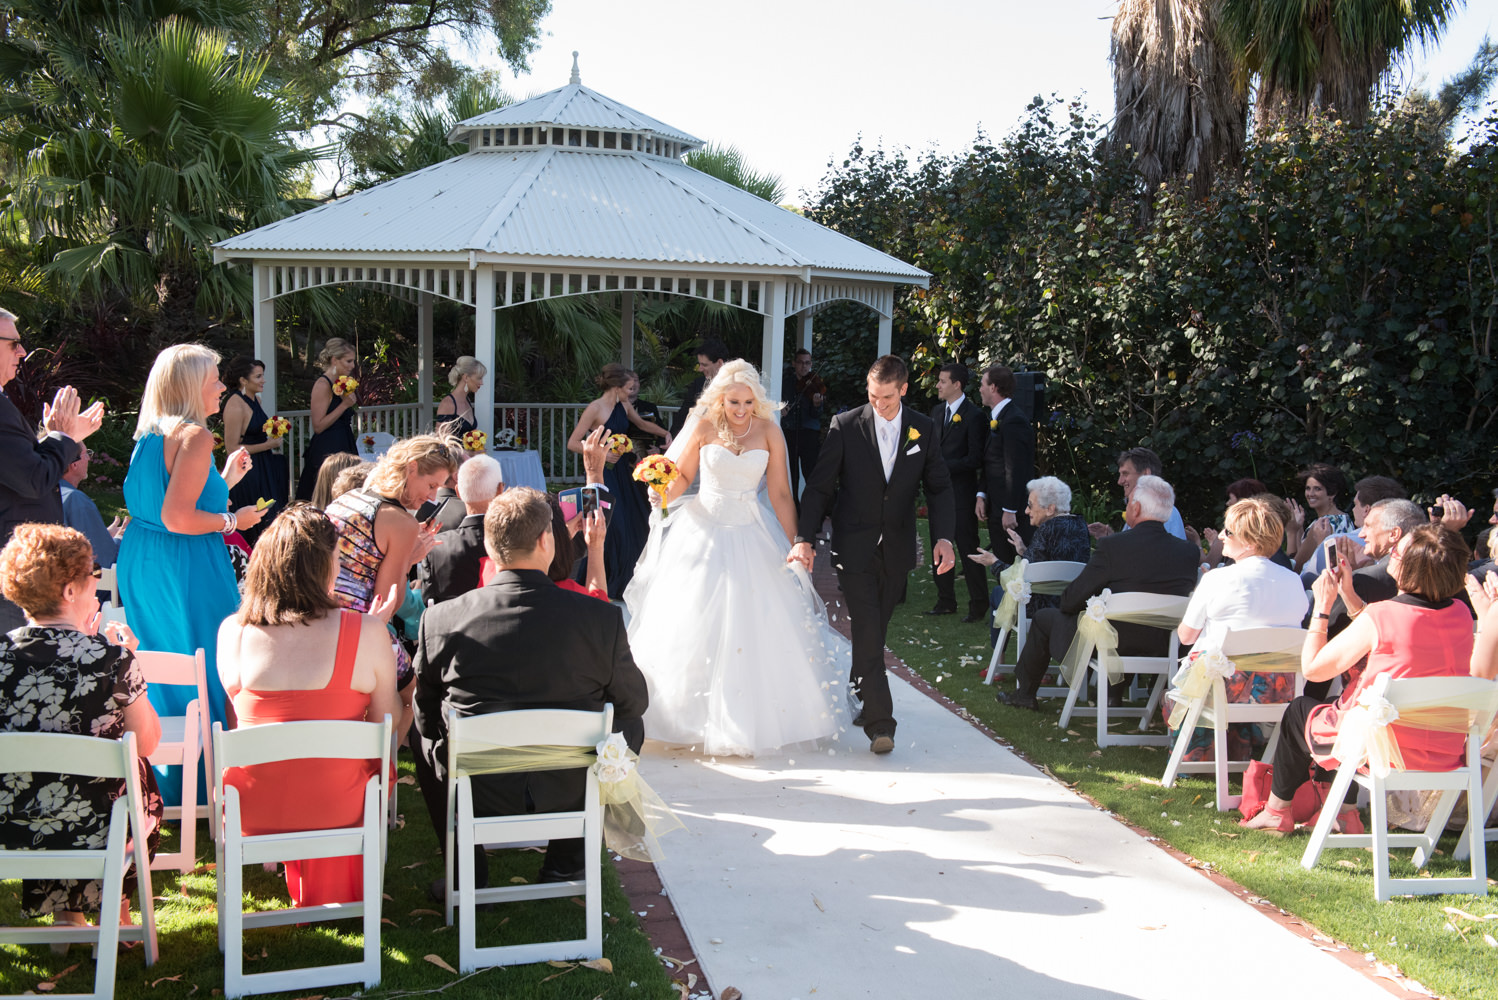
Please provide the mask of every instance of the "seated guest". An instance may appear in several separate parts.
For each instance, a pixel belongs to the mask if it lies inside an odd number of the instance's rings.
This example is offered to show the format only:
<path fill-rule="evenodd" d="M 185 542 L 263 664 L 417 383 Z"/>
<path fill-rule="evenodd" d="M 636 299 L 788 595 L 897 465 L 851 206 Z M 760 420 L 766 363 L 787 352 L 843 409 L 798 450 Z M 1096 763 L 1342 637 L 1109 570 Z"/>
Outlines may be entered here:
<path fill-rule="evenodd" d="M 1386 476 L 1369 476 L 1357 481 L 1353 489 L 1352 520 L 1354 525 L 1351 529 L 1335 532 L 1329 538 L 1338 539 L 1346 537 L 1359 549 L 1365 544 L 1363 530 L 1367 515 L 1373 505 L 1384 499 L 1408 499 L 1408 493 L 1398 481 Z M 1313 554 L 1310 561 L 1302 569 L 1302 579 L 1309 585 L 1326 567 L 1326 544 L 1322 543 Z M 1334 627 L 1332 634 L 1337 634 Z"/>
<path fill-rule="evenodd" d="M 1230 483 L 1226 489 L 1228 508 L 1240 500 L 1270 492 L 1260 480 L 1252 478 L 1243 478 Z M 1222 539 L 1214 528 L 1208 527 L 1199 534 L 1207 543 L 1207 555 L 1203 563 L 1209 568 L 1217 567 L 1222 561 Z M 1289 565 L 1287 557 L 1285 565 Z"/>
<path fill-rule="evenodd" d="M 1219 648 L 1228 631 L 1260 627 L 1299 627 L 1306 614 L 1307 600 L 1298 574 L 1271 559 L 1282 547 L 1287 511 L 1282 501 L 1265 493 L 1238 501 L 1228 509 L 1222 538 L 1224 555 L 1233 563 L 1206 573 L 1197 585 L 1177 633 L 1182 645 L 1196 644 L 1193 654 Z M 1296 674 L 1239 670 L 1224 682 L 1229 702 L 1268 704 L 1289 702 L 1295 695 Z M 1238 722 L 1229 726 L 1228 743 L 1229 760 L 1247 760 L 1258 741 L 1256 725 Z M 1184 760 L 1212 761 L 1214 748 L 1211 728 L 1197 727 Z M 1169 698 L 1163 708 L 1167 721 L 1171 713 Z"/>
<path fill-rule="evenodd" d="M 1027 640 L 1018 657 L 1015 671 L 1017 691 L 997 693 L 1000 702 L 1018 708 L 1039 709 L 1035 696 L 1051 659 L 1062 659 L 1076 633 L 1077 616 L 1085 609 L 1087 600 L 1107 589 L 1115 593 L 1140 592 L 1179 596 L 1189 595 L 1197 582 L 1200 548 L 1167 533 L 1164 523 L 1174 509 L 1174 490 L 1163 479 L 1142 475 L 1131 485 L 1130 499 L 1124 513 L 1126 530 L 1101 537 L 1085 568 L 1061 595 L 1059 607 L 1040 610 L 1031 620 Z M 1168 633 L 1142 624 L 1116 623 L 1121 655 L 1159 656 L 1168 652 Z"/>
<path fill-rule="evenodd" d="M 348 452 L 336 452 L 326 457 L 319 469 L 310 501 L 316 508 L 325 510 L 335 497 L 334 487 L 341 473 L 347 469 L 364 464 L 356 453 Z"/>
<path fill-rule="evenodd" d="M 114 740 L 135 733 L 140 781 L 149 828 L 149 853 L 155 854 L 164 805 L 146 757 L 158 747 L 161 729 L 157 713 L 145 696 L 147 684 L 133 655 L 136 639 L 124 624 L 104 624 L 104 636 L 94 634 L 92 622 L 98 610 L 93 551 L 87 538 L 76 530 L 58 525 L 31 523 L 18 526 L 0 554 L 0 592 L 25 612 L 26 624 L 0 637 L 0 731 L 62 733 Z M 9 849 L 67 850 L 102 846 L 114 800 L 125 793 L 125 782 L 53 774 L 37 781 L 14 774 L 0 796 L 0 846 Z M 87 912 L 98 912 L 101 888 L 100 881 L 28 879 L 21 882 L 21 909 L 26 916 L 53 915 L 54 923 L 85 924 Z M 129 873 L 120 917 L 127 923 L 135 876 Z"/>
<path fill-rule="evenodd" d="M 1118 472 L 1118 485 L 1124 489 L 1126 507 L 1132 499 L 1134 487 L 1140 477 L 1145 476 L 1163 477 L 1163 464 L 1159 456 L 1151 449 L 1144 447 L 1135 447 L 1120 453 L 1117 460 Z M 1185 540 L 1187 536 L 1183 518 L 1173 504 L 1163 521 L 1164 529 L 1167 533 L 1179 539 Z M 1113 533 L 1112 526 L 1098 522 L 1087 525 L 1094 538 L 1106 537 Z M 1130 530 L 1126 517 L 1124 530 Z"/>
<path fill-rule="evenodd" d="M 258 541 L 250 560 L 243 603 L 238 613 L 224 620 L 218 633 L 218 670 L 239 726 L 302 721 L 380 721 L 388 714 L 396 724 L 401 713 L 392 649 L 378 603 L 372 615 L 342 610 L 332 591 L 339 571 L 337 528 L 325 513 L 309 504 L 295 503 L 274 519 Z M 239 789 L 245 834 L 266 834 L 313 828 L 357 827 L 363 820 L 365 785 L 375 770 L 373 761 L 323 759 L 288 761 L 225 770 L 224 783 Z M 308 906 L 362 900 L 362 858 L 352 856 L 285 862 L 286 883 L 294 906 Z"/>
<path fill-rule="evenodd" d="M 438 603 L 456 597 L 480 586 L 481 564 L 484 558 L 483 519 L 490 502 L 504 490 L 503 471 L 498 461 L 487 455 L 475 455 L 460 467 L 457 474 L 457 492 L 467 513 L 455 528 L 443 534 L 442 544 L 434 548 L 420 564 L 423 600 Z"/>
<path fill-rule="evenodd" d="M 1290 499 L 1290 520 L 1287 527 L 1286 548 L 1297 571 L 1306 569 L 1317 548 L 1332 534 L 1351 532 L 1354 528 L 1352 517 L 1340 509 L 1340 503 L 1346 501 L 1349 492 L 1347 478 L 1341 469 L 1326 463 L 1314 463 L 1298 472 L 1298 479 L 1302 487 L 1306 504 L 1304 509 L 1296 500 Z"/>
<path fill-rule="evenodd" d="M 467 450 L 458 438 L 448 437 L 448 447 L 454 461 L 453 471 L 446 482 L 438 489 L 434 498 L 420 506 L 416 515 L 418 521 L 425 523 L 429 521 L 435 523 L 439 532 L 450 531 L 457 527 L 469 513 L 459 494 L 457 487 L 458 471 L 465 462 L 482 453 Z"/>
<path fill-rule="evenodd" d="M 361 461 L 346 467 L 339 471 L 330 489 L 331 500 L 336 500 L 348 493 L 363 488 L 367 482 L 370 475 L 376 467 L 376 463 L 367 461 Z"/>
<path fill-rule="evenodd" d="M 445 829 L 448 752 L 445 716 L 450 708 L 465 716 L 521 709 L 558 708 L 597 711 L 612 702 L 616 727 L 637 752 L 643 740 L 642 716 L 649 701 L 645 679 L 632 658 L 621 612 L 615 607 L 556 587 L 547 576 L 555 551 L 551 509 L 543 493 L 524 487 L 508 489 L 493 500 L 485 519 L 485 549 L 500 571 L 493 583 L 430 609 L 421 621 L 417 646 L 416 723 L 423 755 L 436 783 L 422 788 L 436 831 Z M 586 772 L 575 770 L 478 776 L 472 779 L 477 815 L 504 815 L 581 809 Z M 585 846 L 580 838 L 551 842 L 540 870 L 540 881 L 565 881 L 582 876 Z M 477 885 L 486 885 L 487 867 L 481 849 L 474 860 Z"/>
<path fill-rule="evenodd" d="M 86 446 L 79 445 L 79 458 L 64 471 L 62 480 L 59 484 L 64 524 L 82 533 L 93 547 L 94 561 L 102 568 L 111 568 L 115 563 L 118 552 L 118 540 L 126 524 L 118 516 L 106 528 L 96 504 L 78 487 L 88 474 L 90 453 Z"/>
<path fill-rule="evenodd" d="M 556 494 L 546 494 L 553 513 L 552 527 L 556 550 L 548 572 L 549 578 L 560 588 L 608 601 L 605 565 L 602 554 L 606 536 L 606 524 L 601 511 L 596 510 L 586 514 L 576 514 L 568 520 Z M 571 579 L 577 568 L 577 560 L 574 556 L 577 533 L 583 536 L 587 555 L 585 564 L 587 575 L 584 585 Z"/>
<path fill-rule="evenodd" d="M 1406 499 L 1385 499 L 1374 503 L 1368 510 L 1363 523 L 1364 544 L 1361 550 L 1348 538 L 1338 539 L 1336 546 L 1339 562 L 1351 568 L 1351 572 L 1339 574 L 1338 600 L 1331 613 L 1331 635 L 1339 634 L 1349 621 L 1358 617 L 1369 603 L 1391 599 L 1398 593 L 1398 587 L 1390 568 L 1393 551 L 1404 536 L 1428 522 L 1425 512 L 1417 505 Z"/>
<path fill-rule="evenodd" d="M 1288 832 L 1295 826 L 1290 807 L 1297 788 L 1309 779 L 1328 784 L 1340 762 L 1330 756 L 1342 715 L 1357 703 L 1359 695 L 1381 674 L 1400 677 L 1468 676 L 1473 655 L 1473 621 L 1466 605 L 1452 599 L 1463 586 L 1469 551 L 1461 536 L 1438 525 L 1424 525 L 1402 537 L 1391 552 L 1390 569 L 1399 591 L 1394 598 L 1372 603 L 1338 636 L 1328 640 L 1326 625 L 1344 567 L 1331 567 L 1314 583 L 1313 617 L 1302 654 L 1302 669 L 1307 681 L 1328 681 L 1366 659 L 1366 666 L 1335 702 L 1307 695 L 1292 700 L 1283 718 L 1275 754 L 1271 793 L 1262 812 L 1239 825 Z M 1465 735 L 1417 729 L 1394 723 L 1390 728 L 1408 769 L 1445 771 L 1459 765 L 1464 757 Z M 1354 805 L 1328 802 L 1324 808 L 1339 808 L 1335 830 L 1362 833 L 1364 827 Z M 1349 786 L 1349 798 L 1358 789 Z"/>

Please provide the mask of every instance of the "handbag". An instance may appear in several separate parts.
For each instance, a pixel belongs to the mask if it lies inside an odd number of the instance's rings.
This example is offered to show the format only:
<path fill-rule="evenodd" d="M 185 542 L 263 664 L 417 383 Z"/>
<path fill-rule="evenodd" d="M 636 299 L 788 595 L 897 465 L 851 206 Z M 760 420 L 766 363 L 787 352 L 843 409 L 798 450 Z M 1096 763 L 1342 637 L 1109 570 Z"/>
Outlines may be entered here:
<path fill-rule="evenodd" d="M 1242 792 L 1239 808 L 1244 819 L 1251 819 L 1264 809 L 1272 788 L 1273 764 L 1256 760 L 1250 762 L 1243 775 Z M 1327 791 L 1321 784 L 1307 779 L 1297 790 L 1291 802 L 1291 814 L 1296 824 L 1308 822 L 1317 816 Z"/>

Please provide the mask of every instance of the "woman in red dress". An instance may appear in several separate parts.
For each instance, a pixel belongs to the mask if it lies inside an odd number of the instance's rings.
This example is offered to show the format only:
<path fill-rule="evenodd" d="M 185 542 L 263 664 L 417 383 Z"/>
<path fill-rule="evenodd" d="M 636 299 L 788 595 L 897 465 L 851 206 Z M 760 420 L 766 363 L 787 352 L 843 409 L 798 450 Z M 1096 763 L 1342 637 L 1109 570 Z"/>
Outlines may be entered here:
<path fill-rule="evenodd" d="M 395 660 L 379 603 L 368 615 L 341 609 L 332 592 L 338 573 L 338 531 L 326 513 L 300 502 L 285 510 L 263 534 L 251 557 L 241 610 L 223 622 L 218 635 L 218 668 L 239 726 L 314 720 L 371 721 L 400 716 L 401 706 L 395 680 Z M 365 784 L 373 773 L 374 761 L 302 760 L 228 769 L 223 780 L 239 790 L 245 834 L 356 826 L 362 822 Z M 359 857 L 286 861 L 287 886 L 294 906 L 309 906 L 363 899 Z"/>

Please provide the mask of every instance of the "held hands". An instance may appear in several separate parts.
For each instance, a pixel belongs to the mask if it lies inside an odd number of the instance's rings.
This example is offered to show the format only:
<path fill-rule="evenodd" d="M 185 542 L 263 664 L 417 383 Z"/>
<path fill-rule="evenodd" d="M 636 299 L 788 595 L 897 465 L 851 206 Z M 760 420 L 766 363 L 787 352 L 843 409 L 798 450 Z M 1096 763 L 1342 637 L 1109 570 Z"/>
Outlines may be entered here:
<path fill-rule="evenodd" d="M 937 575 L 951 572 L 956 562 L 954 549 L 950 540 L 940 538 L 933 547 L 934 558 Z"/>
<path fill-rule="evenodd" d="M 254 462 L 246 447 L 240 446 L 226 459 L 223 476 L 230 489 L 237 485 L 250 470 Z"/>
<path fill-rule="evenodd" d="M 369 613 L 388 625 L 390 621 L 403 602 L 403 593 L 398 599 L 399 584 L 392 584 L 388 593 L 383 597 L 376 597 L 372 600 Z"/>
<path fill-rule="evenodd" d="M 1088 531 L 1091 537 L 1095 539 L 1105 538 L 1111 536 L 1114 532 L 1112 528 L 1108 525 L 1100 522 L 1093 522 L 1088 524 Z"/>
<path fill-rule="evenodd" d="M 808 573 L 812 571 L 815 555 L 815 549 L 810 543 L 803 541 L 793 545 L 786 559 L 787 563 L 796 562 L 801 563 Z"/>

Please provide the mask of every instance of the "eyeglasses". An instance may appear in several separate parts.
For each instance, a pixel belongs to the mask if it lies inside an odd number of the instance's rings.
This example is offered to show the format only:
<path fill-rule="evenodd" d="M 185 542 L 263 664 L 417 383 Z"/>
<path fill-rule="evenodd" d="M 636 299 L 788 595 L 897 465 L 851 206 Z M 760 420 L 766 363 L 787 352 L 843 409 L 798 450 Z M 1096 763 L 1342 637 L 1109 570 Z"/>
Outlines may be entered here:
<path fill-rule="evenodd" d="M 23 349 L 22 340 L 18 337 L 14 338 L 4 337 L 0 337 L 0 342 L 10 343 L 16 345 L 16 349 Z"/>
<path fill-rule="evenodd" d="M 96 563 L 89 575 L 90 578 L 97 580 L 102 579 L 102 567 Z"/>

